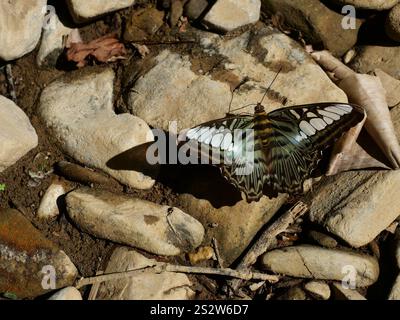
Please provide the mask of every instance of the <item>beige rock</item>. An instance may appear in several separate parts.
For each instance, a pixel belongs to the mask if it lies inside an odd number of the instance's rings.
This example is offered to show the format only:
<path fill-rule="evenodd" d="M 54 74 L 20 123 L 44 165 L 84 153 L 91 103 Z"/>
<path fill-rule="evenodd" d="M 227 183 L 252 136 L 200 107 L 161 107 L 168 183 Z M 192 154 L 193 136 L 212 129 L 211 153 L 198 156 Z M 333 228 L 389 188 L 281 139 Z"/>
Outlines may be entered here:
<path fill-rule="evenodd" d="M 369 73 L 373 71 L 378 68 L 382 70 L 395 78 L 400 80 L 400 59 L 397 58 L 400 56 L 400 46 L 382 46 L 367 45 L 355 47 L 358 53 L 349 65 L 354 71 L 361 73 Z"/>
<path fill-rule="evenodd" d="M 29 298 L 36 297 L 52 290 L 69 286 L 73 284 L 78 273 L 76 268 L 67 255 L 50 241 L 45 238 L 19 211 L 9 209 L 0 211 L 0 292 L 7 292 L 15 294 L 19 298 Z"/>
<path fill-rule="evenodd" d="M 336 280 L 341 281 L 347 277 L 354 276 L 354 282 L 357 287 L 363 287 L 371 285 L 377 280 L 379 273 L 379 268 L 378 261 L 374 258 L 370 256 L 336 249 L 328 249 L 314 246 L 304 245 L 297 245 L 299 246 L 288 247 L 271 251 L 263 255 L 261 261 L 264 268 L 273 272 L 296 277 L 317 279 L 324 280 Z"/>
<path fill-rule="evenodd" d="M 68 194 L 66 198 L 67 210 L 70 217 L 81 229 L 93 235 L 119 243 L 125 244 L 145 250 L 149 252 L 161 255 L 177 255 L 183 252 L 191 252 L 201 244 L 204 236 L 204 229 L 201 223 L 179 209 L 160 205 L 147 201 L 125 196 L 121 196 L 106 192 L 87 189 L 78 189 Z"/>
<path fill-rule="evenodd" d="M 205 24 L 216 30 L 225 32 L 234 30 L 239 27 L 257 22 L 260 17 L 261 0 L 218 0 L 204 17 L 203 22 Z"/>
<path fill-rule="evenodd" d="M 14 164 L 22 157 L 38 145 L 38 137 L 26 114 L 12 101 L 3 96 L 0 95 L 0 146 L 1 144 L 0 153 L 0 172 L 4 171 L 5 169 Z"/>
<path fill-rule="evenodd" d="M 51 296 L 48 300 L 64 300 L 62 301 L 71 300 L 83 300 L 80 292 L 74 287 L 67 287 L 57 292 Z"/>
<path fill-rule="evenodd" d="M 392 39 L 396 41 L 400 41 L 400 3 L 391 9 L 391 10 L 386 20 L 385 26 L 386 34 Z"/>
<path fill-rule="evenodd" d="M 308 235 L 309 235 L 309 237 L 315 241 L 320 245 L 327 248 L 335 248 L 337 245 L 337 241 L 331 237 L 327 235 L 320 232 L 314 231 L 310 231 Z"/>
<path fill-rule="evenodd" d="M 340 237 L 354 247 L 359 247 L 367 244 L 373 240 L 380 232 L 384 230 L 400 215 L 400 211 L 396 202 L 398 198 L 396 191 L 400 186 L 400 171 L 369 171 L 351 172 L 343 173 L 337 176 L 326 179 L 323 184 L 315 188 L 313 195 L 313 201 L 310 207 L 310 219 L 314 222 L 318 222 L 330 232 Z M 394 108 L 391 112 L 391 116 L 394 123 L 394 127 L 398 128 L 396 133 L 398 138 L 400 133 L 400 108 Z"/>
<path fill-rule="evenodd" d="M 40 101 L 39 112 L 44 122 L 54 135 L 65 152 L 83 164 L 103 170 L 122 183 L 138 189 L 150 189 L 154 184 L 154 180 L 140 172 L 124 170 L 114 170 L 109 168 L 106 163 L 112 158 L 129 149 L 149 141 L 153 141 L 153 135 L 147 124 L 142 120 L 129 114 L 123 114 L 117 115 L 113 110 L 113 88 L 114 74 L 111 69 L 79 71 L 63 77 L 51 83 L 43 90 Z"/>
<path fill-rule="evenodd" d="M 304 289 L 312 296 L 316 299 L 324 300 L 328 300 L 330 298 L 331 292 L 331 291 L 328 284 L 324 282 L 320 281 L 309 281 L 311 282 L 307 282 L 304 286 Z"/>
<path fill-rule="evenodd" d="M 15 0 L 11 1 L 0 1 L 0 58 L 7 61 L 16 59 L 32 51 L 36 46 L 39 41 L 44 23 L 44 17 L 46 10 L 46 0 L 32 0 L 28 1 L 24 0 Z"/>
<path fill-rule="evenodd" d="M 360 294 L 357 290 L 353 289 L 350 289 L 343 287 L 341 283 L 333 283 L 332 286 L 332 291 L 334 295 L 337 300 L 366 300 L 366 298 Z"/>
<path fill-rule="evenodd" d="M 118 10 L 128 7 L 134 4 L 136 0 L 115 0 L 111 1 L 97 0 L 87 0 L 83 1 L 79 0 L 67 0 L 71 13 L 73 17 L 76 22 L 82 22 L 93 19 L 99 16 Z"/>
<path fill-rule="evenodd" d="M 134 83 L 129 95 L 129 106 L 133 114 L 139 116 L 152 126 L 168 130 L 169 121 L 179 120 L 178 130 L 195 126 L 200 123 L 223 117 L 228 111 L 232 97 L 230 86 L 236 86 L 242 81 L 246 82 L 234 93 L 231 110 L 259 102 L 265 91 L 265 87 L 269 85 L 279 69 L 279 61 L 285 61 L 284 70 L 278 77 L 273 86 L 275 97 L 265 99 L 264 103 L 267 113 L 282 106 L 282 101 L 286 100 L 288 105 L 328 101 L 336 101 L 347 102 L 347 98 L 343 91 L 333 84 L 322 69 L 318 66 L 300 46 L 288 37 L 269 28 L 259 29 L 256 37 L 247 32 L 233 39 L 225 40 L 215 35 L 203 32 L 199 34 L 201 45 L 205 54 L 221 60 L 221 56 L 226 57 L 226 63 L 219 63 L 225 66 L 225 70 L 205 75 L 194 71 L 194 66 L 188 56 L 183 56 L 167 51 L 163 51 L 155 58 L 154 66 Z M 254 113 L 254 106 L 250 106 L 240 111 Z M 251 81 L 245 81 L 248 77 Z"/>
<path fill-rule="evenodd" d="M 322 2 L 318 0 L 263 0 L 263 10 L 273 14 L 279 13 L 284 18 L 285 24 L 290 26 L 296 30 L 300 30 L 308 43 L 320 45 L 321 44 L 336 56 L 343 56 L 348 50 L 354 46 L 357 41 L 358 32 L 363 20 L 355 19 L 355 28 L 343 28 L 344 15 L 338 12 L 332 10 Z"/>
<path fill-rule="evenodd" d="M 212 228 L 207 228 L 205 242 L 209 243 L 214 236 L 217 241 L 221 257 L 225 267 L 229 265 L 242 254 L 257 233 L 274 215 L 284 203 L 288 197 L 282 195 L 274 199 L 269 199 L 265 196 L 257 202 L 247 203 L 244 199 L 233 205 L 228 205 L 221 207 L 214 207 L 213 203 L 206 199 L 201 199 L 197 198 L 191 194 L 187 193 L 179 196 L 179 205 L 183 210 L 197 219 L 205 226 L 215 226 Z M 215 192 L 216 196 L 223 196 Z"/>
<path fill-rule="evenodd" d="M 397 277 L 389 295 L 389 300 L 400 300 L 400 273 Z"/>
<path fill-rule="evenodd" d="M 386 10 L 391 8 L 397 4 L 399 0 L 331 0 L 334 2 L 343 5 L 351 5 L 359 9 L 381 10 Z"/>
<path fill-rule="evenodd" d="M 276 299 L 278 300 L 307 300 L 307 297 L 305 292 L 299 287 L 295 287 L 291 288 L 285 293 L 281 296 Z"/>
<path fill-rule="evenodd" d="M 189 287 L 193 284 L 186 275 L 181 273 L 168 272 L 156 273 L 150 271 L 139 273 L 138 275 L 127 277 L 123 279 L 108 281 L 100 285 L 100 287 L 96 296 L 96 300 L 184 300 L 193 299 L 195 292 Z M 112 255 L 104 273 L 122 272 L 146 267 L 154 265 L 157 262 L 153 259 L 148 259 L 134 250 L 125 247 L 121 247 L 116 249 Z"/>
<path fill-rule="evenodd" d="M 48 188 L 43 196 L 39 207 L 37 212 L 37 216 L 42 219 L 51 219 L 59 215 L 59 210 L 57 200 L 58 202 L 59 197 L 63 195 L 70 190 L 66 184 L 60 181 L 54 181 Z"/>

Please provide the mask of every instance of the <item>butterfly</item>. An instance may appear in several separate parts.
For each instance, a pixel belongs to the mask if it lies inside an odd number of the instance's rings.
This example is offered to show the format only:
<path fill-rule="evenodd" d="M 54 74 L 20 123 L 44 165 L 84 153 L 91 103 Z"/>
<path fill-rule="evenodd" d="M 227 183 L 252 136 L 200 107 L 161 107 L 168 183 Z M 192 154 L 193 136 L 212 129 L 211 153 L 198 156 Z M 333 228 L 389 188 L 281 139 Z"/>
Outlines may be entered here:
<path fill-rule="evenodd" d="M 197 152 L 198 156 L 208 158 L 210 163 L 219 166 L 224 177 L 238 189 L 244 193 L 248 202 L 257 201 L 263 196 L 264 185 L 274 193 L 300 194 L 304 192 L 303 184 L 316 170 L 323 156 L 323 151 L 330 146 L 352 127 L 361 122 L 365 115 L 364 109 L 356 105 L 340 103 L 320 103 L 280 108 L 267 114 L 262 104 L 258 103 L 255 108 L 254 115 L 245 114 L 231 115 L 199 125 L 186 131 L 180 136 L 180 140 L 188 144 L 190 150 Z"/>

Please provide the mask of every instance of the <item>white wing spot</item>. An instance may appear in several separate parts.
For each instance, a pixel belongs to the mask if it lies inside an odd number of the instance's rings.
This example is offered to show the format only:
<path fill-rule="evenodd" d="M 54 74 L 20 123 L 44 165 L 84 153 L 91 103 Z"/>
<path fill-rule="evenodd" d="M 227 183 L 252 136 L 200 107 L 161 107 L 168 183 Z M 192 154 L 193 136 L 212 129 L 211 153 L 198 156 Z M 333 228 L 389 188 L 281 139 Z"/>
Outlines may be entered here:
<path fill-rule="evenodd" d="M 303 139 L 307 139 L 307 135 L 302 131 L 300 131 L 300 134 Z"/>
<path fill-rule="evenodd" d="M 210 128 L 208 127 L 203 128 L 206 130 L 201 130 L 202 132 L 199 136 L 198 140 L 201 144 L 202 143 L 209 137 L 209 134 Z"/>
<path fill-rule="evenodd" d="M 303 120 L 303 121 L 300 122 L 299 126 L 302 132 L 308 136 L 311 136 L 315 134 L 316 132 L 315 128 L 312 126 L 307 122 Z"/>
<path fill-rule="evenodd" d="M 314 114 L 315 113 L 309 112 L 307 113 L 307 117 L 311 118 L 315 118 L 318 116 Z"/>
<path fill-rule="evenodd" d="M 339 108 L 335 106 L 328 106 L 330 107 L 326 107 L 325 110 L 341 115 L 343 115 L 349 112 L 344 111 L 344 110 Z"/>
<path fill-rule="evenodd" d="M 216 135 L 212 138 L 212 139 L 211 143 L 212 147 L 217 148 L 219 148 L 224 137 L 225 136 L 221 133 L 220 133 Z"/>
<path fill-rule="evenodd" d="M 216 128 L 214 127 L 210 129 L 208 133 L 208 136 L 204 141 L 205 144 L 210 144 L 211 140 L 213 139 L 213 135 L 216 130 Z"/>
<path fill-rule="evenodd" d="M 334 122 L 331 118 L 327 117 L 324 116 L 323 119 L 328 125 L 332 124 Z"/>
<path fill-rule="evenodd" d="M 196 127 L 191 129 L 187 132 L 186 136 L 187 138 L 192 139 L 194 138 L 196 134 L 201 128 L 202 127 Z"/>
<path fill-rule="evenodd" d="M 314 118 L 310 120 L 310 124 L 316 129 L 318 130 L 322 130 L 326 127 L 326 123 L 320 118 Z"/>
<path fill-rule="evenodd" d="M 334 105 L 337 107 L 347 112 L 348 113 L 350 113 L 353 109 L 354 108 L 349 105 L 341 104 L 339 105 Z"/>
<path fill-rule="evenodd" d="M 340 119 L 340 116 L 338 114 L 330 112 L 323 110 L 318 110 L 318 113 L 323 116 L 328 117 L 336 121 Z"/>
<path fill-rule="evenodd" d="M 294 110 L 290 109 L 292 110 L 289 110 L 292 114 L 293 115 L 297 118 L 295 119 L 300 119 L 300 115 Z"/>
<path fill-rule="evenodd" d="M 223 150 L 227 150 L 229 147 L 231 145 L 233 136 L 232 135 L 229 131 L 227 134 L 225 134 L 224 138 L 221 145 L 221 149 Z"/>

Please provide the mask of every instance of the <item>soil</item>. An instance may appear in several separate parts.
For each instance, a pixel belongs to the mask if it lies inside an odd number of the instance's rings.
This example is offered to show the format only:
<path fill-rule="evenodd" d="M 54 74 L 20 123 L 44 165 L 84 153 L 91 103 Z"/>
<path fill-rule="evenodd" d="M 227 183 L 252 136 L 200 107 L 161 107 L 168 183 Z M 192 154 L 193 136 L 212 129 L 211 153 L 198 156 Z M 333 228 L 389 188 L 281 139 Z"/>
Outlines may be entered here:
<path fill-rule="evenodd" d="M 29 54 L 11 63 L 18 106 L 27 114 L 39 137 L 39 146 L 20 159 L 16 164 L 0 174 L 0 185 L 5 185 L 5 190 L 0 192 L 0 208 L 15 208 L 22 212 L 45 236 L 56 244 L 67 254 L 78 269 L 81 277 L 94 276 L 98 270 L 104 270 L 107 261 L 116 245 L 112 242 L 96 238 L 79 230 L 69 219 L 64 208 L 60 207 L 60 216 L 54 221 L 42 221 L 35 216 L 42 197 L 52 180 L 58 177 L 52 170 L 57 162 L 64 160 L 77 163 L 59 148 L 37 115 L 37 109 L 41 91 L 52 81 L 70 71 L 70 65 L 60 64 L 57 68 L 39 69 L 36 63 L 37 49 Z M 202 70 L 206 72 L 211 71 L 213 77 L 222 79 L 231 84 L 232 89 L 241 84 L 229 74 L 224 73 L 217 56 L 210 57 L 204 56 L 191 32 L 190 25 L 187 25 L 187 32 L 181 34 L 178 27 L 170 28 L 166 22 L 157 33 L 145 40 L 153 56 L 165 48 L 180 53 L 190 53 L 193 71 Z M 136 5 L 80 27 L 80 31 L 84 41 L 91 41 L 115 30 L 122 39 L 124 22 L 134 11 L 144 7 L 138 0 Z M 122 83 L 128 83 L 134 80 L 133 71 L 136 75 L 140 72 L 131 68 L 138 65 L 146 67 L 138 53 L 130 44 L 126 44 L 128 51 L 128 60 L 110 64 L 116 74 L 114 104 L 117 113 L 128 112 L 124 100 Z M 175 206 L 177 197 L 175 191 L 168 186 L 159 182 L 149 191 L 137 191 L 115 182 L 107 186 L 94 185 L 98 190 L 102 188 L 120 194 L 127 194 L 161 204 Z M 194 281 L 198 299 L 215 299 L 220 297 L 217 280 L 203 276 L 190 276 Z M 73 26 L 67 8 L 55 0 L 48 3 L 55 5 L 58 14 L 65 25 Z M 10 94 L 4 69 L 0 69 L 0 94 L 10 98 Z M 158 258 L 182 264 L 188 263 L 184 255 L 172 258 Z M 50 173 L 43 179 L 32 179 L 32 173 Z M 270 291 L 259 297 L 265 299 Z M 239 34 L 247 29 L 235 31 Z M 80 183 L 73 183 L 75 187 L 79 187 Z M 289 280 L 288 286 L 293 285 Z"/>

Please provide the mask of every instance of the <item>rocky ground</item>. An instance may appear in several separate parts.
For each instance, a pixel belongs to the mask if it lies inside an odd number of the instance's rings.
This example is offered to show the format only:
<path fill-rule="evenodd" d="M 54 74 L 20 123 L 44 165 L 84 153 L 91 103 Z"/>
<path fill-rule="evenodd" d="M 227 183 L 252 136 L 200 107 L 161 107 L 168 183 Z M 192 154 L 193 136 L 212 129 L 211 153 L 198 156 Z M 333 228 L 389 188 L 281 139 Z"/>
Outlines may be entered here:
<path fill-rule="evenodd" d="M 310 50 L 326 49 L 359 74 L 385 75 L 383 83 L 395 133 L 400 136 L 400 3 L 396 0 L 180 0 L 146 1 L 142 0 L 86 1 L 15 0 L 0 3 L 0 299 L 229 299 L 352 300 L 400 298 L 400 239 L 398 190 L 400 186 L 400 173 L 396 170 L 359 170 L 321 178 L 304 197 L 291 197 L 284 194 L 250 203 L 211 166 L 164 165 L 155 169 L 145 165 L 140 146 L 154 139 L 152 127 L 172 132 L 225 116 L 227 112 L 259 101 L 269 83 L 280 72 L 264 103 L 267 112 L 285 106 L 331 101 L 347 103 L 350 97 L 344 87 L 339 87 L 309 54 Z M 250 265 L 254 279 L 238 282 L 229 278 L 260 244 L 265 247 Z M 135 269 L 136 273 L 95 282 L 86 278 Z M 308 206 L 293 218 L 291 208 L 299 199 Z M 357 14 L 355 20 L 342 11 L 344 5 L 351 5 Z M 179 121 L 175 130 L 170 121 Z"/>

